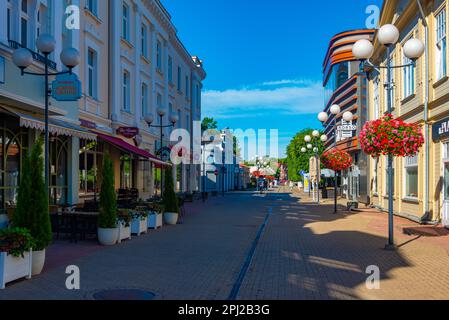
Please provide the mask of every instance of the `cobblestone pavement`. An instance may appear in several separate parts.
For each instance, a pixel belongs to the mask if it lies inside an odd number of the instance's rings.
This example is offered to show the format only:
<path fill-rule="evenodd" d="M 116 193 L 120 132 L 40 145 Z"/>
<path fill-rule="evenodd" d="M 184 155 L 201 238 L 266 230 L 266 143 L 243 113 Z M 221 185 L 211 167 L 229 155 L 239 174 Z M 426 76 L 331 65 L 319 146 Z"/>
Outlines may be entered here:
<path fill-rule="evenodd" d="M 400 249 L 395 252 L 383 251 L 387 232 L 386 215 L 370 210 L 352 214 L 341 212 L 334 216 L 332 204 L 328 203 L 319 207 L 300 195 L 287 193 L 287 188 L 269 194 L 243 193 L 212 198 L 205 204 L 198 202 L 189 205 L 187 217 L 182 225 L 166 227 L 110 248 L 103 248 L 91 243 L 69 244 L 60 241 L 50 248 L 47 267 L 43 274 L 30 280 L 16 282 L 0 292 L 0 299 L 92 299 L 95 292 L 107 289 L 141 289 L 155 293 L 157 299 L 227 299 L 232 292 L 241 299 L 449 299 L 449 239 L 448 232 L 436 232 L 434 237 L 404 234 L 405 229 L 419 230 L 416 224 L 401 218 L 396 219 L 396 234 Z M 81 291 L 70 291 L 65 288 L 65 267 L 72 263 L 81 269 Z M 368 290 L 365 284 L 367 277 L 366 268 L 373 265 L 379 267 L 381 277 L 380 290 Z"/>

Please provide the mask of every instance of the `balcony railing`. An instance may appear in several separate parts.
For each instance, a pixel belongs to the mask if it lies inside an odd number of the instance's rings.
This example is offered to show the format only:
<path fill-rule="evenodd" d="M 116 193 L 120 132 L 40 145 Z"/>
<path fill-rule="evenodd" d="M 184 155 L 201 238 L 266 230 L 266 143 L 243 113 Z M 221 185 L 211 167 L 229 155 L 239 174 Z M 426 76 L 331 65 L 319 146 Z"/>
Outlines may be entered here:
<path fill-rule="evenodd" d="M 34 60 L 44 64 L 45 62 L 45 57 L 42 55 L 27 48 L 31 53 L 33 57 Z M 19 43 L 13 40 L 8 40 L 9 44 L 9 47 L 13 49 L 26 48 Z M 48 63 L 47 64 L 50 69 L 56 70 L 57 66 L 56 62 L 53 61 L 48 59 Z"/>

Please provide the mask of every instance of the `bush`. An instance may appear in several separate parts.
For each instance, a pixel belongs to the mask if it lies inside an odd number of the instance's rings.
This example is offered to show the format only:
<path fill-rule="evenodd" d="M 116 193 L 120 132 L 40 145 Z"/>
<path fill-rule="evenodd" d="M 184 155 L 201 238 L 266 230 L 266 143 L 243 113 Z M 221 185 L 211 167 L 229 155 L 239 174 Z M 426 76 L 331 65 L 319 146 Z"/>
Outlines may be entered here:
<path fill-rule="evenodd" d="M 165 171 L 165 186 L 163 200 L 164 212 L 179 213 L 178 199 L 174 191 L 174 183 L 172 173 L 172 169 L 170 168 L 166 168 Z"/>
<path fill-rule="evenodd" d="M 30 155 L 26 155 L 24 158 L 18 195 L 17 207 L 14 214 L 12 223 L 15 227 L 24 228 L 29 231 L 35 242 L 33 250 L 38 251 L 43 250 L 48 247 L 52 240 L 51 221 L 50 223 L 48 195 L 45 189 L 44 168 L 44 160 L 42 156 L 43 152 L 43 143 L 42 138 L 39 138 L 34 145 Z"/>
<path fill-rule="evenodd" d="M 115 189 L 113 166 L 110 156 L 106 153 L 103 160 L 102 177 L 101 189 L 100 194 L 100 205 L 98 223 L 98 228 L 112 229 L 117 227 L 117 199 Z"/>
<path fill-rule="evenodd" d="M 0 230 L 0 252 L 5 252 L 15 257 L 24 257 L 24 253 L 35 247 L 35 243 L 30 233 L 27 229 L 23 228 L 18 228 L 16 227 L 14 228 Z"/>

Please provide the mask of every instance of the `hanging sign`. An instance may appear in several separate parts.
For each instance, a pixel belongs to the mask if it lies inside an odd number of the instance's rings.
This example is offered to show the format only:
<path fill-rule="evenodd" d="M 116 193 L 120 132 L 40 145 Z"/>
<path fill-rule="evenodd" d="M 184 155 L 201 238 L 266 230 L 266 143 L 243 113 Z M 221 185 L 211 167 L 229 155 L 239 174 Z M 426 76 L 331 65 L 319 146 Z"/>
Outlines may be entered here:
<path fill-rule="evenodd" d="M 52 96 L 55 100 L 60 101 L 75 101 L 79 100 L 82 96 L 81 83 L 76 75 L 72 73 L 73 74 L 68 74 L 58 75 L 52 83 Z"/>
<path fill-rule="evenodd" d="M 131 139 L 137 136 L 140 132 L 139 128 L 133 127 L 120 127 L 117 129 L 117 133 L 120 135 L 121 135 L 126 138 Z"/>
<path fill-rule="evenodd" d="M 433 124 L 432 128 L 433 134 L 433 138 L 434 142 L 436 142 L 440 141 L 445 138 L 449 138 L 449 118 L 447 118 Z"/>
<path fill-rule="evenodd" d="M 357 128 L 356 124 L 355 126 L 352 121 L 348 122 L 342 119 L 341 125 L 337 126 L 337 142 L 347 139 L 353 138 L 354 137 L 354 133 L 357 129 Z"/>

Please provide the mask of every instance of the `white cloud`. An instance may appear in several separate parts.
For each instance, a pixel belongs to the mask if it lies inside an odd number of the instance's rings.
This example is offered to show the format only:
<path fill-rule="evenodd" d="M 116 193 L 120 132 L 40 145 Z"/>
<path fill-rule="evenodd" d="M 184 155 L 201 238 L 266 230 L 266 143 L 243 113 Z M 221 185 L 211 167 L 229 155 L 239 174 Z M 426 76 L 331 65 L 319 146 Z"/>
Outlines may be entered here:
<path fill-rule="evenodd" d="M 321 83 L 304 80 L 281 80 L 277 81 L 267 82 L 256 88 L 230 89 L 221 91 L 215 90 L 206 91 L 203 96 L 203 114 L 223 118 L 239 118 L 251 116 L 251 117 L 270 114 L 274 111 L 279 115 L 282 114 L 293 115 L 317 113 L 323 109 L 323 89 Z"/>

